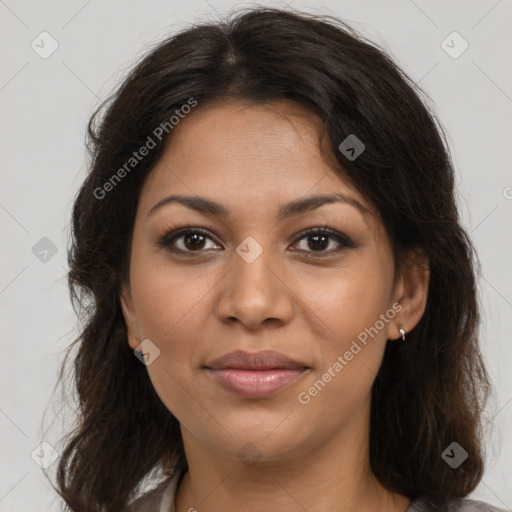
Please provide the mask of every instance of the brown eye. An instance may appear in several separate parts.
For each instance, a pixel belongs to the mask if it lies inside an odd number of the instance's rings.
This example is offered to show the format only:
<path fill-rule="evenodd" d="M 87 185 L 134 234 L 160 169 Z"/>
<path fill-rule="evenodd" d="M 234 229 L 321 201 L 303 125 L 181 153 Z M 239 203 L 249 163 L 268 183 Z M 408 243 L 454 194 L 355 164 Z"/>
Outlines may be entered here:
<path fill-rule="evenodd" d="M 214 241 L 213 240 L 207 231 L 200 228 L 184 228 L 167 234 L 159 241 L 159 245 L 166 248 L 171 251 L 184 253 L 201 252 L 207 249 L 206 245 L 208 240 Z"/>
<path fill-rule="evenodd" d="M 332 238 L 326 235 L 321 234 L 319 235 L 310 235 L 301 239 L 308 241 L 307 248 L 313 251 L 322 251 L 327 249 L 330 243 L 334 241 Z"/>
<path fill-rule="evenodd" d="M 187 234 L 180 236 L 183 240 L 183 244 L 186 248 L 191 250 L 204 248 L 205 240 L 206 237 L 204 235 L 196 233 L 190 233 L 192 234 Z"/>
<path fill-rule="evenodd" d="M 297 249 L 293 249 L 293 251 L 304 253 L 309 257 L 318 257 L 329 256 L 339 252 L 346 248 L 352 248 L 357 247 L 349 238 L 334 230 L 323 228 L 311 228 L 301 233 L 300 238 L 295 242 L 294 246 L 299 245 L 299 242 L 306 241 Z M 188 227 L 172 231 L 163 236 L 158 243 L 159 246 L 163 247 L 172 252 L 180 254 L 186 254 L 201 253 L 213 249 L 221 249 L 221 245 L 218 245 L 207 230 L 200 228 L 192 228 Z M 208 248 L 208 241 L 214 242 Z"/>
<path fill-rule="evenodd" d="M 324 228 L 312 228 L 300 234 L 302 235 L 295 244 L 295 245 L 304 240 L 307 242 L 297 251 L 308 253 L 313 253 L 313 255 L 309 254 L 306 256 L 319 257 L 331 255 L 340 251 L 345 248 L 354 248 L 355 244 L 346 236 L 333 230 Z"/>

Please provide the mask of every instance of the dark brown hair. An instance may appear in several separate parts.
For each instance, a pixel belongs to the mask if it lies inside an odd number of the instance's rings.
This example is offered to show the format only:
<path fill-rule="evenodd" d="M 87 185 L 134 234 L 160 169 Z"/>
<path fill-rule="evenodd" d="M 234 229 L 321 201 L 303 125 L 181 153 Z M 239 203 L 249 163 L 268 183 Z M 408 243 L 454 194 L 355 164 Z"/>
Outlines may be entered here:
<path fill-rule="evenodd" d="M 142 481 L 158 469 L 166 476 L 188 468 L 177 420 L 158 398 L 145 368 L 130 349 L 120 304 L 121 285 L 127 277 L 132 231 L 141 187 L 154 167 L 172 130 L 159 140 L 153 133 L 192 98 L 201 106 L 235 98 L 259 104 L 288 99 L 321 118 L 333 165 L 378 211 L 392 243 L 396 264 L 402 264 L 402 255 L 411 248 L 421 248 L 429 259 L 430 281 L 426 311 L 404 343 L 388 343 L 382 365 L 373 385 L 370 432 L 370 459 L 373 472 L 387 489 L 437 505 L 448 499 L 465 496 L 476 487 L 483 474 L 482 413 L 491 386 L 477 342 L 478 308 L 475 280 L 476 259 L 472 245 L 460 223 L 454 194 L 454 171 L 443 129 L 435 116 L 427 95 L 393 62 L 386 52 L 336 18 L 268 8 L 258 8 L 239 12 L 218 23 L 206 23 L 184 30 L 158 44 L 136 65 L 113 96 L 97 109 L 89 124 L 90 170 L 76 197 L 72 217 L 72 239 L 68 254 L 70 295 L 82 324 L 73 368 L 79 407 L 76 428 L 68 436 L 57 470 L 58 492 L 71 510 L 120 512 L 133 498 Z M 157 145 L 99 199 L 100 190 L 151 136 Z M 440 455 L 455 440 L 470 454 L 455 471 Z M 364 143 L 365 151 L 352 161 L 337 146 L 351 133 Z"/>

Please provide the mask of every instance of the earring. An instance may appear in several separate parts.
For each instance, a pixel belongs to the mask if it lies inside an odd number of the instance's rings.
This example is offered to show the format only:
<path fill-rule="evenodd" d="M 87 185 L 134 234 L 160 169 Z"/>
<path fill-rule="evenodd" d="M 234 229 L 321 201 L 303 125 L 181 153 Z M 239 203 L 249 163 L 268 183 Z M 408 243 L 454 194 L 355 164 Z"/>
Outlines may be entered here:
<path fill-rule="evenodd" d="M 398 329 L 403 341 L 405 341 L 405 337 L 406 331 L 401 327 Z"/>

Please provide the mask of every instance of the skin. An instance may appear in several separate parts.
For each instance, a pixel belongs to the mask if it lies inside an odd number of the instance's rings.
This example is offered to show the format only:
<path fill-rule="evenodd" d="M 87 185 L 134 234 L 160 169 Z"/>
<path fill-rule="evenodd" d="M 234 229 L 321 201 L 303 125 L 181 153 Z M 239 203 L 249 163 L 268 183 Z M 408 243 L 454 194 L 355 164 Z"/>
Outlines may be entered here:
<path fill-rule="evenodd" d="M 219 106 L 199 106 L 176 126 L 161 158 L 144 185 L 137 210 L 130 259 L 129 282 L 124 285 L 121 298 L 130 347 L 137 350 L 142 340 L 150 339 L 161 353 L 146 369 L 159 397 L 180 422 L 189 469 L 178 490 L 176 512 L 244 510 L 317 511 L 378 511 L 403 512 L 411 502 L 408 497 L 386 490 L 371 472 L 368 453 L 371 388 L 382 361 L 386 343 L 398 343 L 400 325 L 408 332 L 418 323 L 425 309 L 429 274 L 423 270 L 424 259 L 395 272 L 390 242 L 375 210 L 340 174 L 329 167 L 319 152 L 321 121 L 295 104 L 283 101 L 264 106 L 232 101 Z M 273 349 L 310 367 L 295 383 L 268 398 L 245 399 L 219 386 L 203 368 L 207 361 L 237 349 L 252 351 Z M 299 403 L 298 394 L 307 390 L 344 354 L 362 331 L 371 326 L 397 302 L 402 309 L 350 360 L 308 404 Z M 278 222 L 276 218 L 279 206 L 307 195 L 341 193 L 360 202 L 366 211 L 343 202 L 329 204 Z M 198 212 L 174 201 L 148 214 L 154 205 L 170 194 L 200 195 L 223 204 L 231 214 L 225 218 Z M 174 240 L 174 246 L 192 254 L 181 256 L 157 244 L 164 234 L 187 225 L 208 230 L 211 236 L 192 243 L 186 236 Z M 328 227 L 350 238 L 356 247 L 344 247 L 330 237 L 319 250 L 312 239 L 299 234 L 303 229 Z M 237 253 L 236 248 L 250 235 L 264 251 L 251 264 Z M 255 451 L 255 460 L 246 464 L 238 454 Z"/>

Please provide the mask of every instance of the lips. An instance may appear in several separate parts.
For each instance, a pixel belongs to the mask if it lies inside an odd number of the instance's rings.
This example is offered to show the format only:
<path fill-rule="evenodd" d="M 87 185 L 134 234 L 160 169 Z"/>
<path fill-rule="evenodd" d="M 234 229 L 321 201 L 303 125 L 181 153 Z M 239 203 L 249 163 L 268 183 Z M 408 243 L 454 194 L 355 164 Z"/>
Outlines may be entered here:
<path fill-rule="evenodd" d="M 310 369 L 307 365 L 287 357 L 275 351 L 262 351 L 255 353 L 251 353 L 238 350 L 224 355 L 206 364 L 205 368 L 210 376 L 218 383 L 228 390 L 246 398 L 264 398 L 286 388 L 296 381 L 306 372 Z"/>
<path fill-rule="evenodd" d="M 289 369 L 296 370 L 308 368 L 308 366 L 300 362 L 294 360 L 274 351 L 262 351 L 254 353 L 245 352 L 241 350 L 237 350 L 224 355 L 206 364 L 206 367 L 213 369 L 233 368 L 251 370 L 280 369 Z"/>

